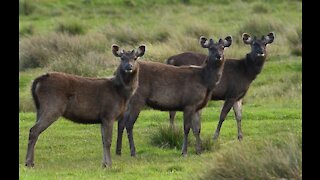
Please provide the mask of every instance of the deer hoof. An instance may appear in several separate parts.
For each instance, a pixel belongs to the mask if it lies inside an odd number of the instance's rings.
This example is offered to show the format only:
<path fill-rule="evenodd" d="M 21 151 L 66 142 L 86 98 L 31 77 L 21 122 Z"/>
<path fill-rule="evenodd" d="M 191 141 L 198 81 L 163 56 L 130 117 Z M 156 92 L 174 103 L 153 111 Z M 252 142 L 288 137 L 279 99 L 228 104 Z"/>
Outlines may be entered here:
<path fill-rule="evenodd" d="M 33 168 L 34 167 L 34 163 L 30 163 L 28 162 L 24 165 L 29 168 Z"/>

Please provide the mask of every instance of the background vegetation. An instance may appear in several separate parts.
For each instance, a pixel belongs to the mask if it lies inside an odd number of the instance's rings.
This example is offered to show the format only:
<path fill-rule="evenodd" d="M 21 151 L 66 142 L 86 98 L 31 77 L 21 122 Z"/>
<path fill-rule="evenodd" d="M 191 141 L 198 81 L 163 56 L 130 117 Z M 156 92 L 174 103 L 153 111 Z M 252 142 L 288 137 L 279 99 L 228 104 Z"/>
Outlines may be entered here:
<path fill-rule="evenodd" d="M 127 179 L 139 179 L 150 177 L 157 179 L 183 179 L 187 178 L 202 179 L 212 178 L 217 179 L 242 177 L 246 179 L 289 178 L 302 179 L 301 160 L 301 145 L 302 59 L 302 1 L 278 0 L 232 0 L 201 0 L 84 0 L 78 1 L 56 0 L 19 0 L 19 168 L 19 175 L 21 179 L 63 178 L 92 179 L 108 178 Z M 236 139 L 236 125 L 233 112 L 230 112 L 222 128 L 219 142 L 212 142 L 212 136 L 216 127 L 219 113 L 223 102 L 211 101 L 203 111 L 201 135 L 206 151 L 200 156 L 195 155 L 192 132 L 190 136 L 189 157 L 180 158 L 182 127 L 182 113 L 177 113 L 176 132 L 168 128 L 168 113 L 147 109 L 141 113 L 134 129 L 138 158 L 130 158 L 126 136 L 124 137 L 123 157 L 112 155 L 113 167 L 105 170 L 100 167 L 102 153 L 99 125 L 81 125 L 63 120 L 55 123 L 41 135 L 36 146 L 35 159 L 36 166 L 33 170 L 25 168 L 24 164 L 29 130 L 35 122 L 34 108 L 30 92 L 31 81 L 37 76 L 49 71 L 60 71 L 84 76 L 99 77 L 111 76 L 119 61 L 111 54 L 111 45 L 115 43 L 128 50 L 135 48 L 141 44 L 146 44 L 147 52 L 141 60 L 164 62 L 169 56 L 186 51 L 208 52 L 199 46 L 198 38 L 202 35 L 216 39 L 231 35 L 235 42 L 225 51 L 226 57 L 241 58 L 251 49 L 242 43 L 241 34 L 246 32 L 259 37 L 271 31 L 276 32 L 275 42 L 268 46 L 268 59 L 262 72 L 252 84 L 244 100 L 243 115 L 243 125 L 244 141 L 240 144 Z M 111 151 L 114 152 L 116 133 L 115 133 Z"/>

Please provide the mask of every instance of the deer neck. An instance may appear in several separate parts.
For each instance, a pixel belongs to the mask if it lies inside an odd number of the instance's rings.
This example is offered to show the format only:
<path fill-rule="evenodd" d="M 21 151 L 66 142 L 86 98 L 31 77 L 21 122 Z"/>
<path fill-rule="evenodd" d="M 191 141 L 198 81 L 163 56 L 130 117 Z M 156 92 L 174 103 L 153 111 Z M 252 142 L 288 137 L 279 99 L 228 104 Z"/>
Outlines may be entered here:
<path fill-rule="evenodd" d="M 223 70 L 225 60 L 219 61 L 211 59 L 207 59 L 202 71 L 202 79 L 204 83 L 210 91 L 219 83 Z M 211 58 L 209 57 L 208 57 L 206 58 Z"/>
<path fill-rule="evenodd" d="M 120 70 L 120 68 L 118 68 L 116 73 L 115 80 L 115 85 L 121 95 L 124 95 L 124 97 L 129 98 L 132 96 L 138 87 L 138 80 L 139 68 L 137 67 L 134 72 L 130 73 L 125 73 L 125 72 Z"/>
<path fill-rule="evenodd" d="M 261 57 L 252 57 L 251 53 L 246 55 L 245 63 L 246 69 L 248 74 L 250 78 L 250 79 L 254 80 L 257 76 L 262 70 L 263 66 L 265 62 L 266 56 Z"/>

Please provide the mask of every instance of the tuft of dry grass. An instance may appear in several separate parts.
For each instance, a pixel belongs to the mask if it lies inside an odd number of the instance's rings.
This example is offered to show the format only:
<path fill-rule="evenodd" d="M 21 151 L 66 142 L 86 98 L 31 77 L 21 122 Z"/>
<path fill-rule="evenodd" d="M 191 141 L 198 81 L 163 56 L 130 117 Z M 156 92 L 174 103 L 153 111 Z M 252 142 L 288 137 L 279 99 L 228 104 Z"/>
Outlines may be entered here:
<path fill-rule="evenodd" d="M 265 4 L 261 3 L 257 3 L 255 4 L 254 4 L 252 8 L 252 12 L 257 14 L 262 13 L 263 14 L 264 13 L 268 13 L 269 10 L 268 9 Z"/>
<path fill-rule="evenodd" d="M 67 22 L 62 22 L 58 23 L 57 27 L 55 29 L 56 32 L 61 33 L 66 33 L 70 35 L 80 35 L 85 34 L 86 30 L 83 24 L 78 21 L 71 21 L 69 22 L 65 21 Z"/>
<path fill-rule="evenodd" d="M 302 179 L 302 143 L 301 138 L 289 135 L 278 141 L 267 140 L 260 144 L 246 143 L 238 143 L 231 146 L 226 151 L 218 152 L 217 156 L 211 162 L 215 163 L 208 163 L 208 168 L 200 179 L 276 179 Z"/>
<path fill-rule="evenodd" d="M 105 59 L 110 59 L 114 58 L 111 52 L 111 43 L 101 34 L 92 34 L 88 36 L 71 36 L 67 34 L 56 33 L 52 33 L 49 35 L 35 35 L 24 38 L 19 41 L 19 70 L 21 71 L 32 68 L 41 67 L 56 67 L 55 59 L 63 61 L 67 60 L 62 58 L 65 56 L 68 60 L 71 57 L 78 57 L 91 58 L 87 54 L 104 54 L 106 51 L 111 53 L 105 53 Z M 105 63 L 111 62 L 110 66 L 114 65 L 114 62 L 109 60 Z M 100 62 L 101 57 L 97 58 Z M 50 65 L 51 63 L 55 63 L 55 65 Z M 96 56 L 90 59 L 95 59 Z"/>
<path fill-rule="evenodd" d="M 281 33 L 285 31 L 285 28 L 282 22 L 277 19 L 260 15 L 253 15 L 245 21 L 238 31 L 239 36 L 236 37 L 239 37 L 235 40 L 238 42 L 242 42 L 242 41 L 241 37 L 244 32 L 257 36 L 257 38 L 259 38 L 263 35 L 265 35 L 269 33 L 270 32 L 276 32 L 277 34 Z"/>
<path fill-rule="evenodd" d="M 291 51 L 292 54 L 298 56 L 302 56 L 302 28 L 300 27 L 295 27 L 293 31 L 289 31 L 287 35 L 287 37 Z"/>

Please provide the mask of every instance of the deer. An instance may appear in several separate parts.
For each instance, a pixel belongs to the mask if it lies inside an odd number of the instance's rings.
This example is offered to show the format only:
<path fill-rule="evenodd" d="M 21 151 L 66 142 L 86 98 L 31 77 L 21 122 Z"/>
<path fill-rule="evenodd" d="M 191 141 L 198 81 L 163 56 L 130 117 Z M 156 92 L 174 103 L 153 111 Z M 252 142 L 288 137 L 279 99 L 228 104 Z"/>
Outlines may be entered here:
<path fill-rule="evenodd" d="M 110 149 L 112 141 L 112 133 L 114 120 L 123 114 L 130 99 L 138 88 L 139 78 L 139 64 L 136 60 L 144 55 L 146 46 L 142 45 L 131 51 L 126 51 L 120 48 L 117 44 L 112 44 L 112 54 L 120 59 L 120 63 L 115 72 L 115 76 L 104 78 L 97 78 L 85 77 L 59 72 L 49 72 L 34 79 L 32 83 L 31 90 L 32 95 L 36 109 L 36 122 L 31 128 L 29 134 L 29 138 L 26 157 L 26 167 L 34 167 L 34 148 L 40 134 L 45 130 L 61 116 L 75 123 L 88 124 L 101 124 L 101 130 L 103 149 L 103 154 L 102 167 L 111 167 L 112 163 L 110 153 Z"/>
<path fill-rule="evenodd" d="M 177 67 L 158 62 L 144 61 L 140 61 L 140 71 L 139 86 L 136 92 L 130 100 L 126 111 L 123 115 L 123 117 L 118 119 L 118 131 L 116 151 L 116 155 L 121 155 L 122 137 L 124 129 L 126 127 L 130 149 L 131 156 L 136 157 L 136 150 L 133 137 L 133 127 L 143 106 L 147 106 L 160 111 L 182 111 L 184 120 L 184 136 L 182 150 L 182 155 L 187 156 L 187 141 L 189 132 L 191 128 L 196 139 L 196 144 L 195 146 L 197 155 L 201 153 L 201 146 L 200 131 L 201 127 L 200 120 L 196 112 L 205 107 L 210 98 L 212 92 L 220 78 L 223 70 L 225 60 L 224 57 L 224 49 L 232 44 L 232 37 L 228 36 L 224 39 L 219 39 L 216 43 L 212 38 L 208 39 L 202 35 L 199 40 L 199 42 L 202 47 L 208 49 L 209 54 L 206 63 L 202 66 Z"/>
<path fill-rule="evenodd" d="M 220 115 L 218 124 L 215 132 L 213 138 L 214 140 L 218 139 L 220 132 L 221 127 L 232 106 L 234 112 L 237 123 L 238 137 L 239 142 L 243 139 L 243 135 L 241 127 L 242 115 L 242 103 L 243 99 L 247 92 L 251 84 L 261 72 L 263 68 L 267 56 L 266 47 L 274 41 L 275 36 L 274 32 L 269 32 L 266 36 L 262 36 L 259 40 L 256 36 L 252 37 L 247 33 L 243 33 L 242 38 L 244 44 L 251 46 L 251 51 L 244 57 L 240 59 L 226 59 L 222 76 L 219 83 L 213 91 L 212 94 L 211 100 L 224 100 L 224 102 Z M 174 66 L 197 65 L 201 65 L 205 62 L 207 55 L 195 52 L 185 52 L 180 54 L 169 57 L 166 61 L 166 63 Z M 169 111 L 170 126 L 174 126 L 175 111 Z"/>

